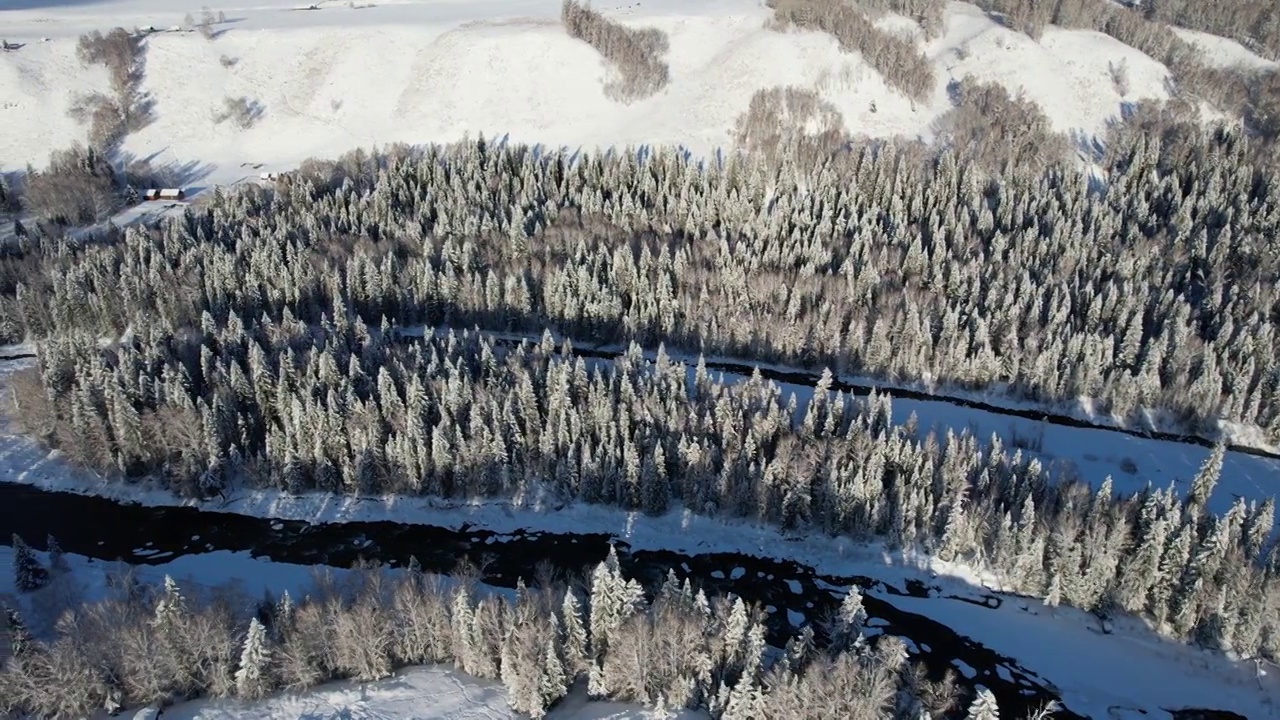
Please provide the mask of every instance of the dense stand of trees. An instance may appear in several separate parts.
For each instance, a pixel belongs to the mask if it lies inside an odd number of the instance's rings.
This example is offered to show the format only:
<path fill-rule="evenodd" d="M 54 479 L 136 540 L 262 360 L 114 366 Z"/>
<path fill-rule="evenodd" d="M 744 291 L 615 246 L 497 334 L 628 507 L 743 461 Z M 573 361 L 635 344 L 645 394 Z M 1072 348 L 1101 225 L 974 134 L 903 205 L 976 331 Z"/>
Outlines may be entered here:
<path fill-rule="evenodd" d="M 1213 516 L 1205 506 L 1222 469 L 1222 447 L 1211 456 L 1184 499 L 1171 488 L 1117 498 L 1108 480 L 1099 491 L 993 440 L 988 446 L 968 434 L 920 434 L 910 422 L 894 425 L 890 398 L 851 399 L 829 391 L 826 374 L 804 406 L 760 378 L 729 385 L 662 357 L 646 368 L 636 346 L 617 361 L 589 366 L 549 340 L 504 351 L 478 334 L 446 335 L 393 344 L 394 328 L 371 331 L 360 323 L 313 327 L 289 317 L 282 324 L 266 319 L 250 331 L 238 320 L 175 336 L 138 335 L 105 355 L 93 344 L 51 339 L 42 351 L 39 388 L 32 377 L 16 398 L 29 429 L 102 473 L 164 475 L 178 493 L 212 496 L 234 478 L 283 490 L 568 499 L 661 513 L 675 500 L 693 509 L 868 539 L 877 538 L 994 570 L 1014 589 L 1106 614 L 1118 609 L 1150 615 L 1162 632 L 1247 656 L 1280 657 L 1280 554 L 1269 543 L 1275 504 L 1238 501 L 1225 516 Z"/>
<path fill-rule="evenodd" d="M 18 611 L 5 610 L 11 654 L 0 679 L 0 712 L 46 718 L 89 716 L 95 712 L 202 696 L 258 699 L 278 689 L 301 690 L 332 679 L 377 680 L 404 666 L 447 663 L 472 676 L 502 681 L 512 708 L 537 719 L 581 681 L 592 697 L 640 703 L 665 709 L 702 708 L 725 720 L 815 720 L 894 717 L 913 720 L 944 715 L 962 701 L 949 675 L 931 682 L 920 665 L 909 662 L 904 643 L 896 637 L 863 638 L 866 617 L 858 587 L 850 587 L 838 613 L 820 625 L 821 644 L 810 626 L 779 651 L 767 648 L 762 612 L 731 596 L 711 598 L 672 574 L 650 596 L 623 575 L 613 552 L 582 583 L 540 582 L 531 588 L 519 584 L 513 596 L 486 592 L 466 575 L 446 579 L 412 569 L 393 578 L 373 569 L 338 580 L 322 574 L 313 593 L 296 601 L 287 594 L 260 602 L 254 615 L 243 597 L 225 587 L 190 596 L 169 577 L 160 588 L 140 584 L 127 575 L 114 578 L 111 595 L 63 615 L 52 638 L 34 639 Z M 981 690 L 970 702 L 981 717 L 997 717 L 991 693 Z"/>
<path fill-rule="evenodd" d="M 923 380 L 1006 392 L 1051 403 L 1091 396 L 1100 411 L 1137 419 L 1140 408 L 1157 409 L 1191 424 L 1220 417 L 1258 426 L 1280 439 L 1280 351 L 1277 210 L 1271 165 L 1254 165 L 1247 143 L 1238 136 L 1183 128 L 1183 134 L 1119 133 L 1104 164 L 1110 187 L 1101 192 L 1076 171 L 1057 168 L 1035 177 L 1013 173 L 997 178 L 916 145 L 865 145 L 829 156 L 815 167 L 773 166 L 744 157 L 706 168 L 669 150 L 585 157 L 480 143 L 379 155 L 356 154 L 337 164 L 316 164 L 278 192 L 255 188 L 220 196 L 180 221 L 155 229 L 131 228 L 110 242 L 79 247 L 46 238 L 20 256 L 0 259 L 0 274 L 14 279 L 0 296 L 0 328 L 8 338 L 177 331 L 238 316 L 245 328 L 284 312 L 312 326 L 322 321 L 469 326 L 537 332 L 548 326 L 570 337 L 671 347 L 861 373 L 898 381 Z"/>
<path fill-rule="evenodd" d="M 728 385 L 664 357 L 647 366 L 636 347 L 614 362 L 579 361 L 550 339 L 512 346 L 434 326 L 477 326 L 719 353 L 981 388 L 994 386 L 1051 403 L 1086 394 L 1122 417 L 1148 406 L 1193 422 L 1222 415 L 1280 434 L 1275 324 L 1280 312 L 1274 166 L 1252 160 L 1248 143 L 1231 133 L 1155 125 L 1154 131 L 1117 131 L 1103 165 L 1107 187 L 1055 164 L 1041 174 L 983 169 L 918 145 L 870 144 L 844 149 L 803 167 L 786 155 L 698 164 L 669 149 L 581 157 L 482 142 L 349 155 L 336 163 L 308 163 L 278 188 L 221 193 L 176 221 L 80 241 L 48 235 L 25 239 L 0 265 L 0 327 L 10 339 L 40 339 L 38 368 L 14 378 L 10 397 L 28 430 L 82 464 L 116 476 L 156 475 L 186 495 L 212 495 L 234 482 L 299 490 L 527 498 L 539 494 L 661 513 L 672 505 L 887 542 L 990 569 L 1014 589 L 1099 612 L 1129 611 L 1149 616 L 1163 633 L 1243 655 L 1280 658 L 1280 552 L 1270 543 L 1275 504 L 1238 501 L 1222 516 L 1205 508 L 1223 463 L 1220 446 L 1181 499 L 1170 489 L 1117 497 L 1108 481 L 1096 492 L 1066 472 L 965 433 L 933 434 L 895 417 L 887 395 L 857 401 L 829 391 L 828 373 L 808 400 L 793 400 L 759 377 Z M 266 625 L 224 645 L 223 673 L 197 690 L 255 696 L 274 686 L 268 674 L 235 671 L 265 656 Z M 653 702 L 693 702 L 733 715 L 682 683 L 678 672 L 655 684 L 601 693 Z M 788 687 L 796 704 L 815 694 L 804 678 L 781 684 L 733 684 L 749 708 Z M 547 634 L 508 646 L 509 658 L 546 655 Z M 311 682 L 360 668 L 302 663 Z M 552 681 L 510 676 L 514 699 Z M 491 656 L 476 657 L 467 672 L 501 677 Z M 837 680 L 862 671 L 837 657 L 825 672 Z M 613 689 L 602 665 L 592 684 Z"/>
<path fill-rule="evenodd" d="M 1201 0 L 1145 0 L 1131 5 L 1148 19 L 1235 39 L 1262 55 L 1273 58 L 1280 56 L 1280 7 L 1267 0 L 1219 0 L 1212 2 Z"/>

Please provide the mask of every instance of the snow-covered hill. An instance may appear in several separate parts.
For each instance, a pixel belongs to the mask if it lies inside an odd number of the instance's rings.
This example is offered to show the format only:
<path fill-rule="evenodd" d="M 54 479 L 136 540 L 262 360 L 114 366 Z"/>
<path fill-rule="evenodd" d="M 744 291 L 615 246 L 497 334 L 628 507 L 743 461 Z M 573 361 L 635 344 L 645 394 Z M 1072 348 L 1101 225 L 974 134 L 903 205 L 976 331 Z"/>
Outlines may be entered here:
<path fill-rule="evenodd" d="M 1165 96 L 1166 68 L 1139 52 L 1100 33 L 1049 29 L 1039 42 L 1004 28 L 971 4 L 950 4 L 944 36 L 921 45 L 936 68 L 936 88 L 929 102 L 915 104 L 893 91 L 859 55 L 842 52 L 833 37 L 815 32 L 779 32 L 765 27 L 771 11 L 758 0 L 651 0 L 634 4 L 612 0 L 595 4 L 606 15 L 627 24 L 661 29 L 669 35 L 670 84 L 655 96 L 627 105 L 607 98 L 601 87 L 608 71 L 595 49 L 568 36 L 559 22 L 560 0 L 478 0 L 461 4 L 416 0 L 356 4 L 321 2 L 316 10 L 299 10 L 297 0 L 264 0 L 247 7 L 211 7 L 227 17 L 210 40 L 196 32 L 159 32 L 147 38 L 144 90 L 155 102 L 155 122 L 127 139 L 127 152 L 162 162 L 206 162 L 218 183 L 258 174 L 242 164 L 289 167 L 310 156 L 333 157 L 353 147 L 394 142 L 453 141 L 466 134 L 509 135 L 516 141 L 587 147 L 673 142 L 703 154 L 730 144 L 730 130 L 756 90 L 787 85 L 816 89 L 839 110 L 849 131 L 877 136 L 930 136 L 932 122 L 949 107 L 946 85 L 969 74 L 1023 91 L 1043 107 L 1057 130 L 1099 134 L 1125 101 Z M 75 55 L 76 38 L 83 32 L 117 26 L 168 29 L 202 13 L 196 0 L 18 0 L 0 24 L 8 41 L 23 46 L 0 56 L 0 170 L 44 163 L 50 150 L 85 138 L 85 129 L 66 115 L 76 95 L 108 87 L 105 70 L 82 68 Z M 225 99 L 244 96 L 261 104 L 263 117 L 247 131 L 214 120 Z M 912 21 L 891 15 L 878 24 L 895 32 L 919 33 Z M 1123 63 L 1128 69 L 1128 93 L 1120 95 L 1108 68 Z"/>

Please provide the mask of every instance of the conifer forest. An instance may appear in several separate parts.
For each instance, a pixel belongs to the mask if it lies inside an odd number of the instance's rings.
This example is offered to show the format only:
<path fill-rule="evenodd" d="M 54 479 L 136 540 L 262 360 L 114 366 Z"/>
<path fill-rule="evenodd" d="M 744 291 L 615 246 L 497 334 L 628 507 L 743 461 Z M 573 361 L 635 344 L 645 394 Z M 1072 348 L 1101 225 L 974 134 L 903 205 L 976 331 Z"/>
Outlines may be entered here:
<path fill-rule="evenodd" d="M 928 385 L 1058 408 L 1088 397 L 1095 411 L 1139 424 L 1151 417 L 1212 442 L 1224 421 L 1280 443 L 1280 167 L 1231 131 L 1181 127 L 1118 128 L 1094 171 L 1056 162 L 1044 170 L 985 171 L 948 150 L 907 142 L 859 142 L 802 163 L 800 151 L 775 160 L 732 154 L 700 161 L 667 147 L 588 154 L 475 139 L 450 146 L 384 148 L 306 164 L 274 186 L 222 189 L 175 220 L 82 236 L 32 232 L 0 259 L 0 332 L 6 341 L 38 340 L 35 367 L 14 375 L 10 401 L 25 433 L 116 483 L 153 479 L 186 498 L 214 498 L 236 488 L 590 503 L 659 515 L 676 508 L 919 551 L 997 574 L 1010 590 L 1109 617 L 1122 612 L 1148 619 L 1165 637 L 1242 657 L 1280 660 L 1280 550 L 1273 541 L 1275 502 L 1239 499 L 1223 514 L 1207 508 L 1227 447 L 1220 441 L 1185 493 L 1154 485 L 1134 495 L 962 428 L 932 429 L 894 411 L 891 389 L 856 398 L 831 390 L 834 376 L 868 377 L 886 387 Z M 322 587 L 307 600 L 278 599 L 246 625 L 219 602 L 186 600 L 175 583 L 86 605 L 51 641 L 28 639 L 0 678 L 0 709 L 71 718 L 105 705 L 204 695 L 252 697 L 338 678 L 378 678 L 403 665 L 445 662 L 506 685 L 513 708 L 539 718 L 580 678 L 595 696 L 709 711 L 716 718 L 997 717 L 989 693 L 966 694 L 907 660 L 900 640 L 863 640 L 856 588 L 834 619 L 769 651 L 756 610 L 676 581 L 650 589 L 622 577 L 613 558 L 576 584 L 532 583 L 512 597 L 484 595 L 467 583 L 422 573 Z M 822 372 L 811 398 L 795 398 L 770 381 L 708 372 L 711 357 Z M 617 347 L 616 359 L 581 357 L 573 348 Z M 37 562 L 30 583 L 48 582 Z"/>

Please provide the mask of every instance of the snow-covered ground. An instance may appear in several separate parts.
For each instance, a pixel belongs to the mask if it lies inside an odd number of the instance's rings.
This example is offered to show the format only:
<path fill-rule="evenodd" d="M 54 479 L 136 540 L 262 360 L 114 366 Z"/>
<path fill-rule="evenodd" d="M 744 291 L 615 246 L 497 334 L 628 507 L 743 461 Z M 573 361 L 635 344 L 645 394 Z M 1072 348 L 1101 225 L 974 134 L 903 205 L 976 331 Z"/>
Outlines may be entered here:
<path fill-rule="evenodd" d="M 1280 717 L 1268 698 L 1280 696 L 1280 668 L 1259 679 L 1251 662 L 1233 663 L 1213 654 L 1162 640 L 1137 621 L 1119 622 L 1113 635 L 1098 635 L 1096 618 L 1067 608 L 1049 610 L 1037 601 L 1008 598 L 1000 609 L 986 609 L 947 596 L 974 598 L 1000 588 L 999 578 L 929 558 L 909 557 L 845 539 L 789 534 L 755 524 L 704 517 L 678 509 L 656 518 L 597 506 L 516 506 L 508 502 L 449 502 L 417 497 L 339 497 L 315 494 L 294 497 L 271 491 L 236 491 L 229 501 L 209 504 L 208 508 L 260 517 L 297 519 L 320 523 L 383 520 L 459 528 L 464 525 L 500 533 L 527 531 L 613 534 L 634 550 L 667 550 L 684 554 L 734 553 L 799 562 L 826 576 L 870 576 L 900 588 L 909 579 L 923 579 L 939 590 L 931 599 L 891 598 L 899 608 L 929 616 L 1007 656 L 1061 690 L 1064 703 L 1077 712 L 1105 718 L 1112 706 L 1143 709 L 1160 717 L 1159 708 L 1208 707 L 1233 710 L 1251 718 Z M 4 430 L 0 432 L 0 480 L 105 496 L 159 506 L 185 504 L 168 493 L 106 482 L 75 469 L 22 436 Z M 1123 452 L 1147 472 L 1192 473 L 1206 452 L 1205 448 L 1142 439 L 1108 431 L 1045 427 L 1044 451 L 1095 463 L 1115 462 L 1114 453 Z M 301 591 L 310 581 L 312 569 L 251 558 L 247 554 L 223 552 L 177 558 L 168 563 L 140 568 L 141 577 L 156 580 L 168 573 L 188 585 L 214 585 L 236 578 L 251 597 L 265 589 Z M 1271 461 L 1229 453 L 1221 486 L 1267 495 L 1265 481 L 1279 476 Z M 936 403 L 918 403 L 921 421 L 1008 431 L 1019 420 Z M 113 564 L 74 559 L 78 580 L 88 587 L 76 596 L 94 596 L 103 572 Z M 777 609 L 801 621 L 806 608 L 798 595 L 796 607 Z M 895 419 L 905 419 L 908 401 L 895 402 Z M 0 548 L 0 566 L 8 566 L 8 548 Z M 722 570 L 727 577 L 742 575 L 736 567 Z M 1218 491 L 1214 505 L 1231 502 Z M 291 713 L 286 703 L 277 712 Z"/>
<path fill-rule="evenodd" d="M 730 130 L 756 90 L 787 85 L 816 88 L 841 111 L 849 131 L 877 136 L 929 137 L 933 121 L 949 108 L 946 83 L 966 75 L 997 81 L 1038 101 L 1058 130 L 1099 134 L 1125 101 L 1164 96 L 1165 67 L 1101 33 L 1049 29 L 1040 43 L 998 25 L 973 5 L 952 2 L 947 11 L 945 35 L 922 46 L 936 66 L 937 84 L 931 100 L 916 104 L 893 92 L 858 54 L 842 53 L 832 37 L 814 32 L 779 32 L 765 28 L 770 12 L 759 0 L 657 0 L 595 3 L 600 11 L 627 24 L 660 28 L 670 37 L 670 85 L 652 97 L 626 106 L 605 97 L 601 86 L 608 70 L 594 49 L 567 36 L 558 20 L 560 0 L 477 0 L 461 3 L 408 0 L 372 3 L 321 2 L 312 11 L 300 0 L 263 0 L 244 6 L 211 6 L 228 18 L 211 41 L 196 32 L 161 32 L 148 36 L 144 90 L 155 102 L 155 121 L 126 141 L 124 151 L 162 165 L 185 166 L 186 185 L 228 184 L 294 166 L 308 156 L 333 157 L 350 148 L 395 142 L 449 142 L 480 133 L 530 143 L 589 148 L 628 144 L 681 144 L 702 155 L 730 144 Z M 21 48 L 0 55 L 0 170 L 44 164 L 48 151 L 85 138 L 85 130 L 66 115 L 77 94 L 108 88 L 104 68 L 82 68 L 75 54 L 79 34 L 115 26 L 169 28 L 202 16 L 197 0 L 6 0 L 2 33 Z M 214 120 L 225 99 L 243 96 L 262 105 L 263 117 L 246 131 Z M 1131 89 L 1122 97 L 1110 79 L 1109 63 L 1127 65 Z M 880 23 L 908 33 L 914 24 L 904 18 L 884 18 Z"/>
<path fill-rule="evenodd" d="M 1023 456 L 1039 458 L 1043 465 L 1074 469 L 1079 478 L 1097 487 L 1109 476 L 1117 493 L 1138 492 L 1149 483 L 1156 488 L 1175 487 L 1180 494 L 1185 493 L 1212 449 L 1196 444 L 1138 436 L 1111 429 L 1125 427 L 1118 419 L 1091 413 L 1084 402 L 1073 411 L 1066 407 L 1064 414 L 1091 423 L 1097 427 L 1070 427 L 958 405 L 944 400 L 892 399 L 893 422 L 904 423 L 914 413 L 921 431 L 936 430 L 941 438 L 950 429 L 958 434 L 966 429 L 984 442 L 996 435 L 1009 452 L 1022 448 Z M 1276 495 L 1280 485 L 1280 459 L 1230 450 L 1225 456 L 1221 478 L 1208 504 L 1215 513 L 1224 513 L 1239 498 L 1259 501 Z M 948 395 L 1013 410 L 1036 409 L 1035 404 L 1002 399 L 991 394 L 947 391 Z M 795 394 L 798 407 L 804 408 L 813 396 L 814 386 L 777 381 L 785 397 Z M 836 378 L 852 385 L 876 387 L 877 383 L 868 377 L 844 376 Z M 696 357 L 668 352 L 670 358 L 687 363 L 691 383 L 695 372 Z M 711 371 L 709 375 L 729 381 L 742 381 L 743 376 Z M 1245 443 L 1274 453 L 1277 449 L 1268 442 Z M 712 357 L 707 362 L 751 363 Z M 788 367 L 759 364 L 783 372 L 796 372 Z M 1234 442 L 1248 436 L 1242 431 L 1231 437 Z M 649 352 L 644 355 L 652 361 L 657 353 Z M 880 391 L 892 395 L 892 387 Z M 916 385 L 915 390 L 932 389 Z"/>
<path fill-rule="evenodd" d="M 523 716 L 509 709 L 502 684 L 465 675 L 445 666 L 411 667 L 385 680 L 370 683 L 334 682 L 300 693 L 283 693 L 256 703 L 231 700 L 198 700 L 166 708 L 163 717 L 184 720 L 284 720 L 334 718 L 445 720 L 515 720 Z M 315 584 L 313 568 L 252 558 L 246 553 L 217 552 L 181 557 L 163 565 L 134 567 L 132 576 L 145 583 L 158 584 L 169 574 L 189 597 L 214 588 L 239 590 L 250 603 L 267 591 L 275 595 L 287 591 L 300 598 Z M 56 578 L 53 584 L 33 594 L 16 593 L 10 572 L 12 548 L 4 546 L 0 548 L 0 565 L 7 570 L 0 575 L 0 602 L 16 604 L 35 633 L 46 635 L 61 612 L 82 602 L 98 600 L 109 595 L 108 578 L 130 569 L 122 563 L 98 561 L 73 554 L 63 556 L 71 572 Z M 548 715 L 549 720 L 648 720 L 652 713 L 633 705 L 605 702 L 589 702 L 580 691 L 567 698 Z M 679 720 L 706 718 L 703 714 L 688 712 L 679 714 Z M 350 571 L 330 570 L 338 578 Z M 45 553 L 36 553 L 45 562 Z"/>
<path fill-rule="evenodd" d="M 1190 42 L 1201 50 L 1202 56 L 1208 64 L 1218 67 L 1242 66 L 1251 69 L 1274 69 L 1278 63 L 1258 55 L 1234 40 L 1202 32 L 1181 28 L 1173 28 L 1174 32 L 1185 41 Z"/>
<path fill-rule="evenodd" d="M 456 526 L 466 522 L 475 527 L 503 531 L 521 529 L 567 532 L 611 532 L 624 539 L 634 551 L 664 549 L 686 554 L 721 552 L 794 559 L 822 574 L 868 576 L 902 589 L 907 580 L 922 580 L 935 589 L 930 598 L 909 598 L 874 589 L 869 591 L 904 611 L 925 615 L 1009 658 L 1059 691 L 1067 708 L 1091 717 L 1106 717 L 1117 707 L 1164 717 L 1160 709 L 1207 707 L 1237 712 L 1252 719 L 1280 717 L 1271 698 L 1280 697 L 1280 669 L 1269 665 L 1261 677 L 1251 662 L 1231 662 L 1218 655 L 1161 639 L 1139 621 L 1120 619 L 1109 634 L 1101 634 L 1096 617 L 1070 608 L 1047 608 L 1037 600 L 1005 595 L 998 609 L 973 602 L 992 594 L 994 579 L 960 566 L 918 558 L 905 558 L 841 539 L 787 536 L 748 524 L 717 521 L 676 511 L 658 519 L 596 507 L 574 506 L 548 514 L 497 503 L 481 503 L 448 509 L 405 499 L 386 505 L 352 499 L 340 502 L 313 497 L 269 504 L 266 494 L 233 503 L 235 509 L 253 511 L 250 500 L 257 499 L 259 514 L 306 515 L 325 518 L 386 517 Z M 278 697 L 256 705 L 204 701 L 181 706 L 182 718 L 309 717 L 309 708 L 328 708 L 335 715 L 345 709 L 353 717 L 422 718 L 487 717 L 452 713 L 469 710 L 446 702 L 449 714 L 432 714 L 435 704 L 412 711 L 415 695 L 430 681 L 430 692 L 455 693 L 459 681 L 476 705 L 494 710 L 492 717 L 509 718 L 499 688 L 437 669 L 410 670 L 422 679 L 398 678 L 366 687 L 339 684 L 294 697 Z M 218 552 L 177 558 L 167 563 L 136 568 L 138 578 L 155 583 L 170 573 L 188 593 L 234 581 L 249 599 L 286 590 L 300 597 L 311 583 L 313 568 L 251 558 L 245 553 Z M 38 628 L 48 628 L 61 608 L 79 600 L 101 598 L 106 592 L 106 575 L 123 566 L 68 554 L 71 584 L 58 590 L 19 598 Z M 565 718 L 605 717 L 642 718 L 635 708 L 590 705 L 584 712 L 609 711 L 605 715 L 565 714 Z M 806 620 L 806 597 L 796 594 L 794 606 L 775 608 L 797 624 Z M 14 595 L 9 572 L 0 574 L 0 598 Z M 11 549 L 0 546 L 0 567 L 11 565 Z M 740 568 L 725 567 L 723 576 L 742 577 Z M 160 495 L 137 495 L 137 500 L 160 501 Z M 801 584 L 783 579 L 798 590 Z"/>
<path fill-rule="evenodd" d="M 215 701 L 204 700 L 181 704 L 165 710 L 163 718 L 175 720 L 339 720 L 518 720 L 524 716 L 507 707 L 505 690 L 500 683 L 470 677 L 444 666 L 411 668 L 385 680 L 368 683 L 339 682 L 327 684 L 306 692 L 280 695 L 259 702 Z M 547 713 L 547 720 L 658 720 L 653 712 L 629 704 L 588 701 L 580 689 Z M 705 714 L 686 711 L 675 715 L 671 720 L 690 720 L 706 718 Z"/>

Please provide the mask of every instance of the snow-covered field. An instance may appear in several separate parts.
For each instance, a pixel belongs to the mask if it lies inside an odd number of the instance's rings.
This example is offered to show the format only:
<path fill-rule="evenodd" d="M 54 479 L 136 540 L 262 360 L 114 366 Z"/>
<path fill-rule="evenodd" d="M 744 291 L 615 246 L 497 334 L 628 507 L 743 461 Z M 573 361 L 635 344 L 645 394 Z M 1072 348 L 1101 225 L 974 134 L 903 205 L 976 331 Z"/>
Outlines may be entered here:
<path fill-rule="evenodd" d="M 350 148 L 395 142 L 447 142 L 482 133 L 528 143 L 591 148 L 627 144 L 679 144 L 703 155 L 730 144 L 730 130 L 756 90 L 785 85 L 815 88 L 839 109 L 850 132 L 879 136 L 929 137 L 933 121 L 948 108 L 947 82 L 968 75 L 1000 82 L 1040 103 L 1058 130 L 1099 134 L 1125 101 L 1165 96 L 1166 68 L 1139 52 L 1099 33 L 1049 29 L 1040 43 L 1002 27 L 973 5 L 951 3 L 943 36 L 922 46 L 936 68 L 937 84 L 931 100 L 917 105 L 891 90 L 858 54 L 842 53 L 832 37 L 814 32 L 777 32 L 764 27 L 771 11 L 757 0 L 661 0 L 596 2 L 598 10 L 627 24 L 659 28 L 669 34 L 671 83 L 655 96 L 626 106 L 605 97 L 601 86 L 608 70 L 594 49 L 568 36 L 559 23 L 560 0 L 477 0 L 461 3 L 408 0 L 372 3 L 319 2 L 315 11 L 299 0 L 262 0 L 247 6 L 233 4 L 211 7 L 227 16 L 212 41 L 195 32 L 160 32 L 147 37 L 144 90 L 155 102 L 155 121 L 126 140 L 125 152 L 160 164 L 185 165 L 188 186 L 226 184 L 295 165 L 309 156 L 333 157 Z M 76 57 L 76 38 L 83 32 L 121 26 L 166 29 L 202 15 L 196 0 L 7 0 L 0 25 L 7 40 L 23 47 L 0 55 L 0 170 L 43 164 L 50 150 L 85 138 L 85 130 L 66 115 L 77 94 L 107 88 L 106 70 L 82 67 Z M 245 131 L 213 118 L 225 99 L 244 96 L 261 104 L 263 116 Z M 1109 65 L 1127 65 L 1130 89 L 1122 97 L 1111 80 Z M 915 25 L 907 18 L 889 17 L 879 23 L 909 33 Z"/>

